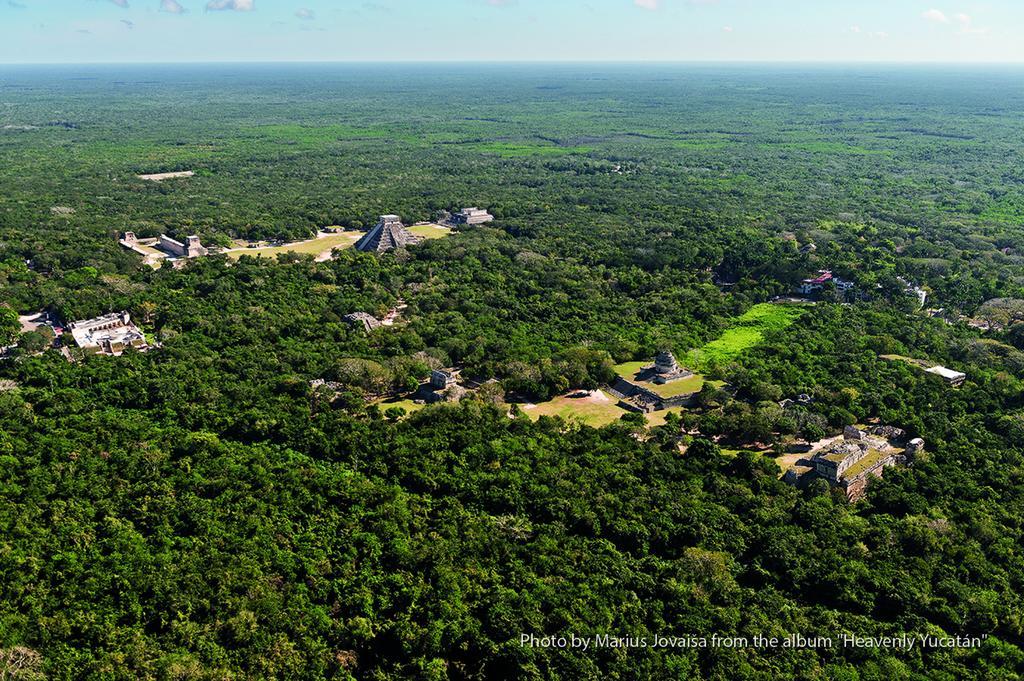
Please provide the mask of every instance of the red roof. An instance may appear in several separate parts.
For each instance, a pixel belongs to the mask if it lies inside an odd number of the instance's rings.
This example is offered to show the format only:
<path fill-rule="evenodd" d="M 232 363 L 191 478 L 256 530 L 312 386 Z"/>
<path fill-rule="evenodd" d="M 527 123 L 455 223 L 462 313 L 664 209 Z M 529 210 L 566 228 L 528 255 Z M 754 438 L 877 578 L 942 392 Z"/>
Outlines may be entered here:
<path fill-rule="evenodd" d="M 819 273 L 819 276 L 813 279 L 804 280 L 805 283 L 814 284 L 823 284 L 833 279 L 833 275 L 831 271 L 823 271 Z"/>

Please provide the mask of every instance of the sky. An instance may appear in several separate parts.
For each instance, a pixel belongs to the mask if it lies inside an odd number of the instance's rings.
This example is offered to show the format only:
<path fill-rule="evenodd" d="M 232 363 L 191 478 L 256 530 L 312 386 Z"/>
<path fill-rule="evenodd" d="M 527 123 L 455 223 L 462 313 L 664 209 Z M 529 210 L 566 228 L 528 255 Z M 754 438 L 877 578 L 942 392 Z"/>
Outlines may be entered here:
<path fill-rule="evenodd" d="M 1024 62 L 1024 0 L 0 0 L 0 63 L 86 63 L 340 61 L 686 61 L 889 62 Z"/>

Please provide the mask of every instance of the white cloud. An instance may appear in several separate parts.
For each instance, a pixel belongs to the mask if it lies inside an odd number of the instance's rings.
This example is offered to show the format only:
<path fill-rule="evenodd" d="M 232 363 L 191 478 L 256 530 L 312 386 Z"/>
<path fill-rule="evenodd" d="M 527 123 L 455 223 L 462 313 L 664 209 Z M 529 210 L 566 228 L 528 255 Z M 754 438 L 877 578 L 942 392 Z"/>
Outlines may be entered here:
<path fill-rule="evenodd" d="M 960 13 L 954 16 L 961 27 L 961 33 L 968 34 L 974 34 L 979 35 L 986 34 L 990 31 L 986 28 L 978 28 L 974 27 L 972 17 L 964 13 Z"/>
<path fill-rule="evenodd" d="M 111 0 L 111 2 L 119 7 L 126 8 L 130 7 L 129 6 L 128 0 Z"/>
<path fill-rule="evenodd" d="M 207 11 L 213 11 L 230 10 L 237 11 L 252 11 L 254 8 L 254 0 L 209 0 L 206 6 Z"/>
<path fill-rule="evenodd" d="M 636 6 L 644 9 L 653 11 L 659 9 L 660 5 L 660 0 L 634 0 L 635 7 Z"/>
<path fill-rule="evenodd" d="M 185 8 L 175 0 L 161 0 L 160 7 L 160 11 L 176 14 L 182 14 L 186 12 Z"/>
<path fill-rule="evenodd" d="M 862 28 L 858 25 L 854 25 L 849 28 L 849 32 L 856 34 L 858 34 L 862 32 Z"/>
<path fill-rule="evenodd" d="M 315 13 L 312 9 L 306 8 L 300 8 L 295 12 L 295 16 L 303 20 L 315 20 Z"/>
<path fill-rule="evenodd" d="M 936 23 L 941 23 L 946 24 L 950 23 L 950 20 L 943 11 L 934 8 L 928 10 L 922 14 L 922 17 L 927 20 Z"/>
<path fill-rule="evenodd" d="M 722 30 L 727 33 L 732 33 L 735 29 L 731 26 L 724 26 Z"/>

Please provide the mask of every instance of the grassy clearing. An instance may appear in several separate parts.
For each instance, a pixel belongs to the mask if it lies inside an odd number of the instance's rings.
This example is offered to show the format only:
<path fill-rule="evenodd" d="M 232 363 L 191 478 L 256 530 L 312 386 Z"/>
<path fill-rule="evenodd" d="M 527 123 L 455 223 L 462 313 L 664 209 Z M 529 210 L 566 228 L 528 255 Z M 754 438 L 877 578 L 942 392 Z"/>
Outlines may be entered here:
<path fill-rule="evenodd" d="M 568 421 L 577 420 L 593 427 L 600 427 L 617 421 L 620 417 L 629 412 L 617 406 L 617 401 L 603 391 L 599 393 L 605 397 L 606 401 L 589 397 L 581 398 L 562 396 L 541 404 L 521 407 L 525 413 L 535 420 L 543 416 L 558 416 Z"/>
<path fill-rule="evenodd" d="M 353 246 L 363 234 L 352 232 L 346 232 L 338 234 L 333 234 L 306 241 L 293 243 L 278 247 L 254 248 L 246 248 L 228 251 L 228 256 L 235 260 L 246 255 L 258 257 L 276 257 L 285 253 L 295 253 L 320 255 L 338 247 L 347 248 Z"/>
<path fill-rule="evenodd" d="M 409 414 L 422 410 L 426 405 L 422 403 L 418 404 L 411 399 L 397 398 L 393 398 L 375 403 L 382 412 L 395 407 L 403 409 Z"/>
<path fill-rule="evenodd" d="M 812 141 L 810 142 L 786 142 L 763 145 L 768 148 L 802 151 L 810 153 L 839 155 L 891 155 L 891 151 L 872 149 L 854 145 L 850 145 L 838 142 Z"/>
<path fill-rule="evenodd" d="M 693 376 L 668 383 L 663 385 L 651 384 L 644 385 L 659 395 L 668 398 L 699 392 L 702 388 L 706 380 L 701 374 L 694 374 Z"/>
<path fill-rule="evenodd" d="M 614 369 L 618 375 L 628 380 L 633 380 L 643 367 L 651 364 L 651 361 L 637 361 L 620 364 L 615 366 Z"/>
<path fill-rule="evenodd" d="M 548 143 L 528 143 L 488 142 L 465 145 L 466 148 L 485 153 L 495 154 L 505 158 L 515 158 L 541 156 L 557 156 L 588 153 L 593 148 L 581 146 L 571 147 L 560 146 Z"/>
<path fill-rule="evenodd" d="M 734 360 L 746 351 L 762 343 L 767 334 L 783 330 L 788 327 L 805 312 L 805 308 L 764 303 L 755 306 L 733 321 L 733 326 L 725 331 L 721 337 L 698 349 L 693 350 L 686 356 L 686 365 L 705 368 L 713 364 L 720 365 Z"/>
<path fill-rule="evenodd" d="M 451 235 L 451 228 L 444 227 L 436 224 L 428 224 L 426 225 L 416 225 L 409 227 L 409 231 L 413 234 L 422 238 L 428 239 L 443 238 Z"/>
<path fill-rule="evenodd" d="M 650 427 L 662 426 L 666 424 L 666 418 L 668 414 L 673 413 L 679 415 L 685 410 L 681 408 L 676 408 L 647 414 L 645 414 Z"/>
<path fill-rule="evenodd" d="M 730 142 L 722 140 L 685 140 L 681 141 L 673 141 L 672 146 L 677 149 L 696 151 L 710 151 L 723 149 L 729 146 Z"/>

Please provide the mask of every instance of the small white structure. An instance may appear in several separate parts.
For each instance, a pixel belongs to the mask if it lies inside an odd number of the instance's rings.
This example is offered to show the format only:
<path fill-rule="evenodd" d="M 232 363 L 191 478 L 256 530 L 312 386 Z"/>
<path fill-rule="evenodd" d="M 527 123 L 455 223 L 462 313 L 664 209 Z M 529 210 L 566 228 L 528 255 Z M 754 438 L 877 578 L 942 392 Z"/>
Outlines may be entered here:
<path fill-rule="evenodd" d="M 144 334 L 132 321 L 128 312 L 123 312 L 107 314 L 97 318 L 74 322 L 69 325 L 69 329 L 77 345 L 84 350 L 91 353 L 119 356 L 130 346 L 144 352 L 148 348 Z"/>
<path fill-rule="evenodd" d="M 826 270 L 821 270 L 815 278 L 803 280 L 798 290 L 803 296 L 811 295 L 824 289 L 830 281 L 838 292 L 845 293 L 854 287 L 854 282 L 845 280 L 835 276 L 832 271 Z"/>
<path fill-rule="evenodd" d="M 966 379 L 966 374 L 940 365 L 929 368 L 925 370 L 928 373 L 936 375 L 942 378 L 953 386 L 958 386 L 964 383 Z"/>

